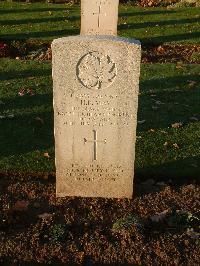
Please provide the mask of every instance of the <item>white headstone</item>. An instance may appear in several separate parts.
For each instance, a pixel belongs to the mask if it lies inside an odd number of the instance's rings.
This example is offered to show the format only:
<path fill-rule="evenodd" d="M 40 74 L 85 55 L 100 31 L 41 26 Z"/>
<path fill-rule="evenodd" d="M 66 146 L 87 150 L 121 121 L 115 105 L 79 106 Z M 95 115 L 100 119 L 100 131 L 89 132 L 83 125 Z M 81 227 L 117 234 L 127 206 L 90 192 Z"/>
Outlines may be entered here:
<path fill-rule="evenodd" d="M 117 35 L 118 10 L 119 0 L 82 0 L 81 3 L 81 34 L 84 35 Z"/>
<path fill-rule="evenodd" d="M 140 45 L 138 41 L 108 36 L 76 36 L 74 37 L 68 37 L 55 40 L 52 45 L 53 57 L 54 110 L 56 155 L 57 196 L 112 197 L 124 197 L 131 198 L 133 189 L 134 164 L 138 98 L 138 88 L 140 68 L 140 58 L 141 54 Z"/>

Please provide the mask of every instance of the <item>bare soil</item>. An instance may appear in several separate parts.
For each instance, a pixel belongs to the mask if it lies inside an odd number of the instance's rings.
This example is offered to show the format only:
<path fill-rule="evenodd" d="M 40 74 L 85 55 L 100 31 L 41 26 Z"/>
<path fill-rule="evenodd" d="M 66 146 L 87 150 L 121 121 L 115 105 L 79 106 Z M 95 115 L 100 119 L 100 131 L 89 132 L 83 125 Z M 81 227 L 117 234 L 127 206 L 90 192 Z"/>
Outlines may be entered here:
<path fill-rule="evenodd" d="M 200 45 L 184 44 L 156 44 L 158 45 L 152 44 L 142 45 L 142 63 L 175 63 L 180 62 L 185 63 L 200 64 Z M 19 41 L 18 42 L 4 43 L 0 41 L 0 58 L 7 57 L 20 59 L 25 60 L 36 60 L 43 61 L 52 59 L 51 49 L 49 44 L 41 42 L 39 43 L 31 43 L 24 41 L 23 43 Z"/>
<path fill-rule="evenodd" d="M 199 232 L 199 225 L 197 221 L 189 226 L 184 226 L 180 223 L 175 226 L 167 224 L 165 219 L 158 222 L 152 221 L 153 216 L 166 210 L 170 212 L 175 210 L 186 211 L 198 217 L 199 213 L 199 201 L 200 197 L 199 186 L 195 181 L 191 180 L 186 183 L 173 184 L 171 180 L 160 183 L 150 181 L 144 182 L 135 177 L 134 200 L 120 199 L 86 198 L 70 197 L 57 199 L 55 195 L 55 175 L 21 175 L 0 174 L 0 265 L 7 265 L 60 265 L 187 265 L 200 265 Z M 138 218 L 137 222 L 129 222 L 117 227 L 116 222 L 130 214 Z"/>

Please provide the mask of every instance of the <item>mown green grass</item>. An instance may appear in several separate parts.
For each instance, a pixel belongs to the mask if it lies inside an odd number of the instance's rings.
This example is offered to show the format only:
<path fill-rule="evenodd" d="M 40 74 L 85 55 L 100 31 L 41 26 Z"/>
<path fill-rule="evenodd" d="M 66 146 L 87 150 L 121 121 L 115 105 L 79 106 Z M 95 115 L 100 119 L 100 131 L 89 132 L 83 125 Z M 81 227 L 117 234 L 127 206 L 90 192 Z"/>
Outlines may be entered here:
<path fill-rule="evenodd" d="M 200 122 L 191 122 L 190 117 L 199 115 L 200 92 L 199 83 L 199 77 L 200 65 L 182 65 L 177 67 L 175 64 L 143 64 L 141 74 L 138 121 L 145 120 L 144 124 L 138 126 L 137 132 L 136 163 L 136 174 L 145 176 L 198 177 L 200 170 Z M 10 118 L 0 119 L 0 171 L 46 172 L 55 170 L 54 161 L 53 113 L 52 100 L 51 64 L 47 62 L 40 63 L 35 61 L 21 61 L 6 59 L 1 59 L 0 64 L 0 116 L 9 115 L 14 115 L 14 118 Z M 35 96 L 19 96 L 18 92 L 22 89 L 20 88 L 32 88 L 35 92 Z M 176 122 L 183 122 L 183 127 L 176 129 L 170 126 Z M 49 153 L 50 158 L 45 157 L 43 153 Z M 152 110 L 152 106 L 160 107 L 156 110 Z M 179 148 L 173 146 L 176 142 Z M 164 145 L 167 141 L 168 145 Z"/>
<path fill-rule="evenodd" d="M 37 3 L 33 4 L 23 3 L 8 3 L 2 2 L 0 5 L 0 39 L 5 40 L 9 40 L 24 39 L 28 40 L 33 39 L 48 41 L 64 36 L 79 34 L 80 30 L 80 8 L 77 6 L 72 6 L 61 4 L 57 5 L 53 4 Z M 139 39 L 143 43 L 196 43 L 200 41 L 200 32 L 199 28 L 200 24 L 200 8 L 181 8 L 177 9 L 155 8 L 143 8 L 127 6 L 120 6 L 119 23 L 119 35 L 121 36 Z"/>

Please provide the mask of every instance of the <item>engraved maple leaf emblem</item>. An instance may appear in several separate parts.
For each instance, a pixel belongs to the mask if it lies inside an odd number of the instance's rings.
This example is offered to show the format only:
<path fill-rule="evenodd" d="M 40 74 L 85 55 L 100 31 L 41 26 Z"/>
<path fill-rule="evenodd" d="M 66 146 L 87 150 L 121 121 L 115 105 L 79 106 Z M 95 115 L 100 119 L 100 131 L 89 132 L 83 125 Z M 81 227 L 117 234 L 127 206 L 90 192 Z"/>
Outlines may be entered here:
<path fill-rule="evenodd" d="M 78 77 L 81 83 L 86 87 L 90 89 L 97 89 L 106 88 L 110 86 L 113 82 L 117 74 L 116 67 L 115 63 L 114 63 L 108 55 L 104 55 L 98 52 L 93 52 L 86 54 L 79 62 L 79 63 L 77 67 Z"/>

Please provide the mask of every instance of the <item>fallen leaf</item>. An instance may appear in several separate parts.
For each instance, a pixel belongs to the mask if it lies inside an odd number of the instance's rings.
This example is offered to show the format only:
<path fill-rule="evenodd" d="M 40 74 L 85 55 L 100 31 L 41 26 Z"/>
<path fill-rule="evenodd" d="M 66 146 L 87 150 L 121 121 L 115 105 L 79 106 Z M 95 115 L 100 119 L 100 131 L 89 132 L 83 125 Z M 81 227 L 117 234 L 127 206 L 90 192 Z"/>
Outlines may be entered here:
<path fill-rule="evenodd" d="M 166 210 L 162 212 L 157 214 L 150 217 L 151 221 L 156 222 L 160 222 L 164 220 L 169 212 L 169 210 Z"/>
<path fill-rule="evenodd" d="M 182 69 L 183 67 L 183 62 L 177 62 L 176 67 L 176 69 Z"/>
<path fill-rule="evenodd" d="M 162 133 L 167 134 L 167 132 L 163 130 L 159 131 Z"/>
<path fill-rule="evenodd" d="M 28 89 L 24 88 L 21 88 L 19 92 L 18 93 L 20 97 L 21 95 L 21 97 L 27 94 L 31 96 L 34 96 L 35 94 L 35 93 L 32 88 L 26 88 Z"/>
<path fill-rule="evenodd" d="M 35 93 L 32 88 L 28 88 L 27 90 L 27 94 L 31 95 L 29 96 L 34 96 L 35 94 Z"/>
<path fill-rule="evenodd" d="M 182 122 L 179 122 L 175 123 L 171 125 L 173 129 L 174 128 L 179 128 L 183 126 Z"/>
<path fill-rule="evenodd" d="M 168 146 L 168 142 L 166 142 L 162 145 L 167 146 Z"/>
<path fill-rule="evenodd" d="M 139 123 L 140 125 L 145 123 L 147 121 L 145 120 L 142 120 L 138 121 L 138 125 Z"/>
<path fill-rule="evenodd" d="M 8 117 L 6 118 L 14 118 L 14 114 L 10 114 L 6 116 Z"/>
<path fill-rule="evenodd" d="M 186 81 L 188 82 L 188 86 L 190 87 L 194 87 L 197 83 L 198 82 L 191 80 Z"/>
<path fill-rule="evenodd" d="M 23 201 L 17 201 L 12 208 L 13 211 L 27 211 L 28 210 L 29 202 L 27 201 L 21 200 Z"/>
<path fill-rule="evenodd" d="M 49 158 L 50 158 L 50 156 L 47 151 L 45 154 L 44 152 L 44 157 Z"/>
<path fill-rule="evenodd" d="M 0 115 L 0 119 L 10 119 L 14 118 L 14 114 L 10 114 L 6 115 Z"/>
<path fill-rule="evenodd" d="M 180 148 L 178 144 L 176 143 L 174 143 L 173 146 L 174 148 L 179 149 Z"/>
<path fill-rule="evenodd" d="M 24 96 L 26 92 L 24 88 L 23 88 L 21 89 L 20 89 L 19 93 L 18 91 L 19 96 Z"/>
<path fill-rule="evenodd" d="M 38 217 L 44 220 L 48 219 L 52 217 L 52 214 L 48 213 L 45 213 L 38 215 Z"/>

